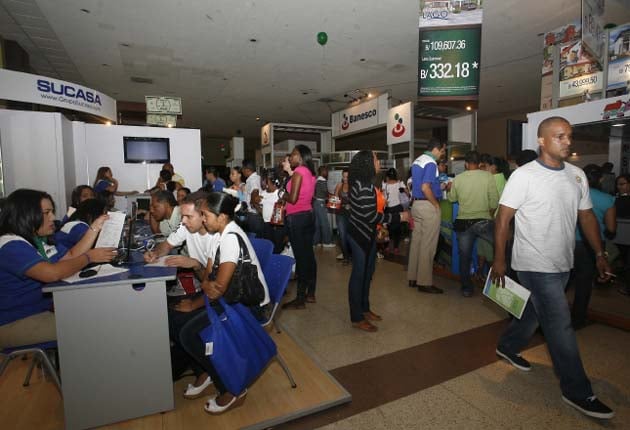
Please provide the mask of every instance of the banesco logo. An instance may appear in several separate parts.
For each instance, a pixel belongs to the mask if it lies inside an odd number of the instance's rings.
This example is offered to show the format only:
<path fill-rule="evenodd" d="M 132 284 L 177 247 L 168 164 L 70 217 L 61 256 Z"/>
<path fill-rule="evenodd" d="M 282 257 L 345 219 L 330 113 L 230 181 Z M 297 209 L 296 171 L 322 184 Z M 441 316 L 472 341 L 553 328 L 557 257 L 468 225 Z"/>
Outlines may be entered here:
<path fill-rule="evenodd" d="M 99 95 L 89 91 L 80 88 L 76 88 L 72 86 L 40 79 L 37 82 L 37 90 L 44 93 L 52 93 L 60 96 L 64 96 L 73 99 L 82 100 L 89 103 L 97 104 L 102 107 L 101 99 Z"/>
<path fill-rule="evenodd" d="M 405 134 L 406 129 L 404 125 L 403 124 L 403 118 L 397 113 L 396 113 L 394 118 L 396 122 L 395 126 L 392 130 L 392 135 L 397 138 L 400 137 Z"/>
<path fill-rule="evenodd" d="M 348 116 L 345 114 L 343 114 L 343 120 L 341 126 L 342 130 L 347 130 L 350 124 L 349 125 Z"/>

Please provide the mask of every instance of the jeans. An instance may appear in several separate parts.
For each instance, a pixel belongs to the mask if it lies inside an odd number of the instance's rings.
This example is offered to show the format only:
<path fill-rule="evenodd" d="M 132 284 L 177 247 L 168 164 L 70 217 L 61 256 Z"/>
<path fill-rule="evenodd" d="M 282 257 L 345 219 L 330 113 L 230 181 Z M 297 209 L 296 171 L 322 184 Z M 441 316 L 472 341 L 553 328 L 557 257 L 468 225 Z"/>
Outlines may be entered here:
<path fill-rule="evenodd" d="M 373 240 L 367 253 L 349 234 L 348 240 L 352 254 L 353 262 L 351 276 L 350 276 L 348 289 L 349 297 L 350 317 L 352 322 L 359 322 L 365 319 L 363 313 L 370 311 L 369 294 L 372 277 L 375 269 L 376 251 L 376 242 Z"/>
<path fill-rule="evenodd" d="M 296 262 L 297 286 L 297 300 L 304 301 L 307 295 L 315 295 L 316 285 L 317 265 L 313 249 L 313 238 L 315 227 L 315 218 L 312 211 L 306 211 L 285 216 L 285 224 Z"/>
<path fill-rule="evenodd" d="M 345 260 L 350 260 L 350 250 L 348 240 L 348 225 L 349 223 L 348 216 L 342 213 L 338 213 L 336 216 L 336 220 L 339 237 L 340 242 L 343 255 Z"/>
<path fill-rule="evenodd" d="M 476 238 L 482 238 L 493 244 L 494 226 L 493 220 L 484 220 L 476 223 L 463 232 L 456 232 L 458 244 L 459 260 L 459 270 L 463 291 L 472 291 L 474 287 L 471 280 L 470 271 L 471 262 L 472 258 L 473 246 Z"/>
<path fill-rule="evenodd" d="M 574 288 L 574 298 L 571 315 L 572 321 L 576 324 L 581 324 L 585 322 L 589 303 L 592 291 L 593 280 L 597 272 L 596 265 L 596 257 L 594 252 L 587 242 L 581 241 L 575 241 L 573 282 Z"/>
<path fill-rule="evenodd" d="M 561 389 L 564 396 L 572 400 L 583 400 L 593 395 L 591 385 L 585 373 L 581 359 L 574 331 L 572 327 L 569 309 L 565 294 L 565 289 L 569 276 L 569 272 L 557 273 L 523 272 L 519 270 L 518 275 L 520 283 L 531 292 L 530 299 L 520 320 L 515 318 L 511 322 L 500 338 L 498 344 L 498 348 L 507 353 L 516 354 L 526 347 L 539 324 L 544 334 L 556 373 L 559 377 Z"/>
<path fill-rule="evenodd" d="M 324 201 L 315 199 L 313 201 L 313 209 L 315 216 L 315 230 L 313 242 L 314 245 L 321 243 L 326 244 L 332 243 L 332 232 L 330 224 L 328 220 L 328 212 Z"/>

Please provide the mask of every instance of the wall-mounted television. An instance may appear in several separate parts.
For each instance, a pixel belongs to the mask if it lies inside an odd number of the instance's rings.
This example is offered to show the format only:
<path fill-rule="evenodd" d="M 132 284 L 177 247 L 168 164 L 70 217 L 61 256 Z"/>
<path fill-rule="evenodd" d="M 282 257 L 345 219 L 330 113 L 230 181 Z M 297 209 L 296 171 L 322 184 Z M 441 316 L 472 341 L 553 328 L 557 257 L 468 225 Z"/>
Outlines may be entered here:
<path fill-rule="evenodd" d="M 160 164 L 170 162 L 170 151 L 169 138 L 139 137 L 135 137 L 123 136 L 124 148 L 124 163 L 155 163 Z"/>

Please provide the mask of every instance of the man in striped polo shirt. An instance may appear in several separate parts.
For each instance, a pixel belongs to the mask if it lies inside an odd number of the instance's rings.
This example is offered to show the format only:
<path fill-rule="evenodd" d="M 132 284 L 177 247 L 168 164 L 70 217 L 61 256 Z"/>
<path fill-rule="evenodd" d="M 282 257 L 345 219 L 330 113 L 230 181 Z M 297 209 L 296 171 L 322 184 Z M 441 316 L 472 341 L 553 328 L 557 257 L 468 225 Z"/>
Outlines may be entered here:
<path fill-rule="evenodd" d="M 438 294 L 444 291 L 433 285 L 432 268 L 440 231 L 441 213 L 439 201 L 442 197 L 442 192 L 438 178 L 439 174 L 436 161 L 445 156 L 446 144 L 436 139 L 431 139 L 426 151 L 414 161 L 411 169 L 412 179 L 412 195 L 413 201 L 411 212 L 415 224 L 410 245 L 408 268 L 408 279 L 410 287 L 417 287 L 419 292 Z"/>

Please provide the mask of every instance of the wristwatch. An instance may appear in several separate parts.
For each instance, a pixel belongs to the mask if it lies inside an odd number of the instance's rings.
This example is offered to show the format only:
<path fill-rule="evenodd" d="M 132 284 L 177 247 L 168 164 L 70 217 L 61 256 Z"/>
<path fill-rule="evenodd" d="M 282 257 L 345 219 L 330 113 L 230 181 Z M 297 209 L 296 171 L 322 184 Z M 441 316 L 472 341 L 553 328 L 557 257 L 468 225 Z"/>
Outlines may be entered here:
<path fill-rule="evenodd" d="M 601 251 L 597 253 L 596 252 L 596 257 L 605 257 L 603 258 L 608 259 L 609 253 L 605 251 Z"/>

